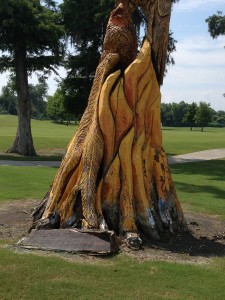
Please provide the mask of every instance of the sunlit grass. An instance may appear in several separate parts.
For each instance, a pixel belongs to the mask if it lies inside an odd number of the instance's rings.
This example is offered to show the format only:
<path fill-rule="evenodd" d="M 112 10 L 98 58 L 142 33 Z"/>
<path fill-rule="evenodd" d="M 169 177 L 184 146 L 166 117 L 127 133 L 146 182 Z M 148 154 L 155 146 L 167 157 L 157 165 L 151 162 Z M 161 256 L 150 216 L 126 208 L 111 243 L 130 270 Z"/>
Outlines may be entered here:
<path fill-rule="evenodd" d="M 180 201 L 184 205 L 189 209 L 196 211 L 200 211 L 219 215 L 225 219 L 225 160 L 214 160 L 210 161 L 198 162 L 192 163 L 171 165 L 171 169 L 173 178 Z M 5 166 L 0 166 L 0 173 L 4 176 L 0 176 L 0 200 L 23 199 L 41 199 L 48 189 L 56 173 L 57 168 L 47 167 L 27 167 Z"/>
<path fill-rule="evenodd" d="M 0 241 L 0 300 L 17 299 L 129 299 L 181 299 L 212 300 L 225 299 L 225 258 L 216 259 L 207 265 L 193 265 L 173 263 L 158 261 L 148 261 L 140 262 L 121 254 L 115 257 L 107 258 L 91 263 L 81 263 L 52 256 L 43 256 L 27 253 L 21 253 L 5 248 L 6 241 Z M 215 214 L 225 218 L 225 159 L 213 161 L 172 165 L 171 169 L 180 201 L 187 209 Z M 1 166 L 0 171 L 0 201 L 8 201 L 30 199 L 41 199 L 48 190 L 58 168 L 42 167 L 23 167 Z M 195 131 L 191 132 L 187 129 L 179 129 L 163 130 L 165 149 L 172 154 L 178 154 L 214 148 L 225 148 L 224 129 L 210 129 L 206 132 Z M 75 126 L 68 127 L 54 124 L 44 121 L 34 121 L 33 126 L 34 139 L 41 149 L 63 148 L 73 135 Z M 0 150 L 4 151 L 5 138 L 13 139 L 15 132 L 15 119 L 10 121 L 10 117 L 0 116 Z"/>
<path fill-rule="evenodd" d="M 163 145 L 167 153 L 172 155 L 181 154 L 204 150 L 219 148 L 225 148 L 225 128 L 205 128 L 203 133 L 199 128 L 194 128 L 192 132 L 189 128 L 163 128 L 162 130 L 163 134 Z M 75 125 L 67 126 L 53 123 L 50 121 L 46 121 L 32 120 L 32 135 L 33 133 L 34 144 L 38 154 L 48 154 L 53 155 L 61 153 L 67 146 L 74 134 L 77 128 Z M 12 144 L 15 137 L 17 126 L 17 117 L 8 115 L 0 115 L 0 152 L 5 152 Z"/>
<path fill-rule="evenodd" d="M 42 199 L 45 194 L 48 190 L 58 168 L 48 167 L 34 167 L 0 166 L 0 201 L 4 200 L 37 199 Z"/>
<path fill-rule="evenodd" d="M 175 155 L 188 153 L 205 150 L 214 149 L 225 149 L 225 128 L 205 128 L 202 133 L 199 128 L 195 128 L 190 132 L 190 128 L 163 128 L 163 144 L 165 151 L 171 155 Z"/>
<path fill-rule="evenodd" d="M 35 149 L 39 152 L 41 150 L 51 154 L 50 152 L 57 153 L 57 149 L 65 149 L 75 132 L 78 126 L 73 125 L 67 126 L 53 123 L 50 121 L 46 121 L 32 120 L 32 132 L 34 143 Z M 4 115 L 0 115 L 0 152 L 4 152 L 8 150 L 13 142 L 16 134 L 17 124 L 17 117 L 15 116 Z"/>
<path fill-rule="evenodd" d="M 0 260 L 1 264 L 0 273 L 0 299 L 155 299 L 183 299 L 213 300 L 224 299 L 225 295 L 224 285 L 225 279 L 225 259 L 221 259 L 211 265 L 201 266 L 162 262 L 139 262 L 124 255 L 120 255 L 113 258 L 108 258 L 96 263 L 92 264 L 67 261 L 57 257 L 43 257 L 32 254 L 24 254 L 18 253 L 5 249 L 0 249 Z"/>

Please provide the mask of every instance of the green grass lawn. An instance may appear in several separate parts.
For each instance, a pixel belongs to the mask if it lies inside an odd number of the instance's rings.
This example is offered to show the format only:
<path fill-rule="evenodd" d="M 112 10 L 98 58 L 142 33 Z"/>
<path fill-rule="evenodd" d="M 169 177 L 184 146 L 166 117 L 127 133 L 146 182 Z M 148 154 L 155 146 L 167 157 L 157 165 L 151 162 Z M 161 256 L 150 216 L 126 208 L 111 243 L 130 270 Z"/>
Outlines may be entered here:
<path fill-rule="evenodd" d="M 225 258 L 215 259 L 206 265 L 193 265 L 155 261 L 145 261 L 141 262 L 122 254 L 115 257 L 107 258 L 93 262 L 80 262 L 76 260 L 66 260 L 61 256 L 41 256 L 36 254 L 16 252 L 6 246 L 4 240 L 0 244 L 0 300 L 17 299 L 150 299 L 181 299 L 212 300 L 225 299 Z M 186 164 L 172 165 L 172 171 L 181 203 L 195 210 L 218 214 L 225 219 L 225 199 L 224 195 L 225 165 L 225 160 L 215 160 L 217 161 L 202 162 Z M 48 167 L 7 167 L 1 166 L 0 173 L 4 175 L 0 177 L 0 200 L 7 201 L 12 201 L 16 199 L 41 199 L 48 189 L 57 169 Z"/>
<path fill-rule="evenodd" d="M 167 153 L 171 155 L 175 155 L 188 153 L 205 150 L 214 149 L 218 149 L 225 148 L 225 128 L 205 128 L 202 133 L 199 128 L 194 128 L 191 132 L 189 128 L 163 128 L 163 145 Z"/>
<path fill-rule="evenodd" d="M 172 173 L 179 199 L 184 206 L 189 210 L 200 211 L 212 214 L 216 214 L 220 216 L 225 220 L 225 159 L 221 160 L 214 160 L 195 163 L 177 164 L 171 165 L 171 169 Z"/>
<path fill-rule="evenodd" d="M 35 148 L 37 152 L 44 151 L 50 154 L 53 149 L 53 153 L 57 153 L 57 148 L 59 149 L 66 148 L 70 140 L 74 134 L 78 126 L 73 125 L 67 126 L 53 123 L 50 121 L 46 121 L 32 120 L 32 132 Z M 17 117 L 8 115 L 0 115 L 0 152 L 4 152 L 9 149 L 13 142 L 16 134 L 17 124 Z"/>
<path fill-rule="evenodd" d="M 179 299 L 214 300 L 225 299 L 225 291 L 224 287 L 225 277 L 225 259 L 216 260 L 210 265 L 201 266 L 162 262 L 139 262 L 124 255 L 119 255 L 115 257 L 103 259 L 95 263 L 83 263 L 68 261 L 58 257 L 45 256 L 39 256 L 32 254 L 26 254 L 16 253 L 7 249 L 0 249 L 0 260 L 1 264 L 0 273 L 0 300 L 17 299 L 116 299 L 152 299 L 156 300 L 163 299 Z"/>
<path fill-rule="evenodd" d="M 177 192 L 180 200 L 183 205 L 189 209 L 197 211 L 202 211 L 213 214 L 217 214 L 225 219 L 225 160 L 213 160 L 201 162 L 171 165 L 171 169 Z M 41 199 L 48 189 L 58 169 L 50 167 L 32 167 L 0 166 L 0 174 L 4 174 L 0 178 L 0 200 L 35 199 Z"/>
<path fill-rule="evenodd" d="M 225 128 L 205 128 L 205 132 L 201 132 L 200 129 L 195 129 L 191 132 L 189 128 L 163 128 L 163 145 L 167 153 L 172 155 L 188 153 L 203 150 L 219 148 L 225 148 Z M 60 150 L 65 149 L 75 132 L 77 127 L 75 125 L 67 126 L 53 123 L 49 121 L 44 121 L 32 120 L 32 131 L 35 148 L 39 154 L 47 154 L 54 155 L 58 154 Z M 15 137 L 17 126 L 17 116 L 0 115 L 0 153 L 4 153 L 12 144 Z"/>
<path fill-rule="evenodd" d="M 48 190 L 58 168 L 50 167 L 28 167 L 8 166 L 10 167 L 4 166 L 0 166 L 0 201 L 10 200 L 31 199 L 42 199 L 45 194 Z"/>
<path fill-rule="evenodd" d="M 0 300 L 17 299 L 130 299 L 171 299 L 216 300 L 225 299 L 225 258 L 212 259 L 210 264 L 202 265 L 195 265 L 157 261 L 145 261 L 141 262 L 122 254 L 93 262 L 80 262 L 76 260 L 66 260 L 61 256 L 42 256 L 35 254 L 17 252 L 7 247 L 0 235 Z M 187 209 L 209 213 L 216 214 L 225 219 L 225 160 L 216 160 L 194 163 L 171 165 L 171 170 L 181 204 Z M 28 199 L 42 199 L 49 188 L 57 169 L 48 167 L 12 167 L 0 166 L 0 201 L 8 201 Z M 177 129 L 163 129 L 165 149 L 172 154 L 178 154 L 214 148 L 225 148 L 225 129 L 209 129 L 205 132 L 195 131 L 191 132 L 187 129 Z M 44 121 L 32 121 L 33 131 L 36 149 L 47 149 L 64 148 L 76 130 L 74 126 L 68 127 Z M 0 151 L 5 151 L 10 145 L 16 130 L 15 117 L 8 117 L 0 116 Z"/>

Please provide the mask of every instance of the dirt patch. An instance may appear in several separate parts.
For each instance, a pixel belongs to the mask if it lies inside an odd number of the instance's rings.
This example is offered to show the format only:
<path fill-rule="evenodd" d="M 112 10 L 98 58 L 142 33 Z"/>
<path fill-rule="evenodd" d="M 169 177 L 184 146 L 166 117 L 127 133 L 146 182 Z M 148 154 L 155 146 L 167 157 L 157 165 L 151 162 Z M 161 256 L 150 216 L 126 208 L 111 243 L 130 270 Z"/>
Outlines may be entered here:
<path fill-rule="evenodd" d="M 31 215 L 32 209 L 41 201 L 29 200 L 21 200 L 17 201 L 13 201 L 0 204 L 0 240 L 7 240 L 12 242 L 16 242 L 22 237 L 27 235 L 28 230 L 32 223 Z"/>
<path fill-rule="evenodd" d="M 218 257 L 225 257 L 225 221 L 221 220 L 216 216 L 201 213 L 191 212 L 185 212 L 185 216 L 188 224 L 189 231 L 181 235 L 175 236 L 163 242 L 152 243 L 146 242 L 145 247 L 137 252 L 126 248 L 126 252 L 133 257 L 135 257 L 141 260 L 160 260 L 173 261 L 185 263 L 205 263 L 209 262 L 211 258 Z"/>
<path fill-rule="evenodd" d="M 166 241 L 158 243 L 150 243 L 145 242 L 143 248 L 137 251 L 132 250 L 123 245 L 121 247 L 122 252 L 139 260 L 161 260 L 191 263 L 206 263 L 213 257 L 221 257 L 225 256 L 225 221 L 218 219 L 218 217 L 200 213 L 186 212 L 185 214 L 189 228 L 189 232 L 179 236 L 175 236 Z M 13 201 L 0 204 L 0 240 L 12 243 L 16 243 L 18 240 L 27 235 L 28 230 L 32 223 L 30 215 L 32 210 L 39 202 L 34 200 Z M 70 258 L 79 259 L 90 261 L 90 256 L 84 255 L 69 255 Z M 92 259 L 96 262 L 96 257 Z"/>

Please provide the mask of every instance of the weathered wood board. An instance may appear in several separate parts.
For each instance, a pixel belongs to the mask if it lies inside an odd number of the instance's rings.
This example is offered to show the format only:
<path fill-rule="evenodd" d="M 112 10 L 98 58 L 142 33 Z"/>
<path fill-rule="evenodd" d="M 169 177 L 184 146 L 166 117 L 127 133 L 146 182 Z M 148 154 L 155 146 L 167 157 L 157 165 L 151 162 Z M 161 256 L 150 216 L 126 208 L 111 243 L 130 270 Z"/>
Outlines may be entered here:
<path fill-rule="evenodd" d="M 21 247 L 31 249 L 37 249 L 53 251 L 64 251 L 74 253 L 84 252 L 88 253 L 103 254 L 108 254 L 115 253 L 119 251 L 119 246 L 117 238 L 113 231 L 87 230 L 61 229 L 52 229 L 50 230 L 32 230 L 30 234 L 25 238 L 21 240 L 18 244 Z"/>

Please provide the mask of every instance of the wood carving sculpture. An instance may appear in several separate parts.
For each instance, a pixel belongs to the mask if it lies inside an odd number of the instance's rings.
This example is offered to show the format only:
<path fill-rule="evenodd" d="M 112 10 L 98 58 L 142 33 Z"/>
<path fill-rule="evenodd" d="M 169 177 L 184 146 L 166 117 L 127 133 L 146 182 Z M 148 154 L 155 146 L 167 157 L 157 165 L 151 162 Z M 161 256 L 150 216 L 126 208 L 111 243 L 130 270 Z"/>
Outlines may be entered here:
<path fill-rule="evenodd" d="M 141 244 L 140 234 L 151 239 L 158 239 L 166 232 L 182 232 L 186 226 L 182 210 L 176 194 L 170 172 L 166 155 L 162 147 L 162 139 L 160 113 L 160 86 L 163 81 L 167 51 L 169 24 L 171 9 L 171 0 L 119 0 L 109 19 L 104 42 L 104 49 L 97 69 L 89 99 L 88 105 L 75 135 L 69 145 L 67 151 L 49 192 L 43 201 L 34 212 L 34 219 L 36 228 L 53 227 L 81 227 L 99 229 L 109 229 L 124 237 L 130 245 Z M 147 18 L 147 32 L 142 48 L 138 54 L 135 29 L 132 20 L 132 14 L 138 5 Z"/>

